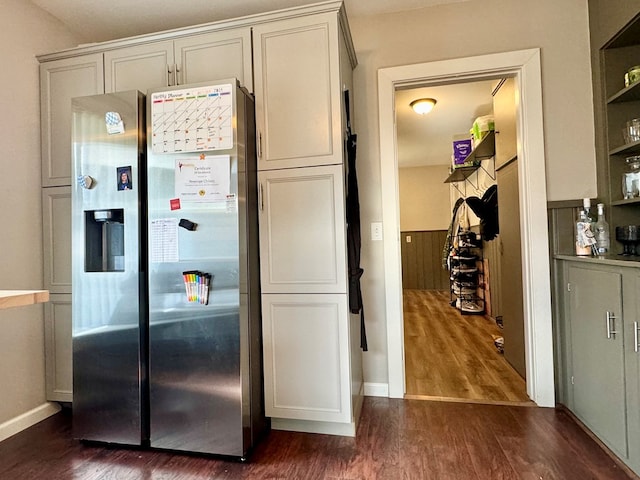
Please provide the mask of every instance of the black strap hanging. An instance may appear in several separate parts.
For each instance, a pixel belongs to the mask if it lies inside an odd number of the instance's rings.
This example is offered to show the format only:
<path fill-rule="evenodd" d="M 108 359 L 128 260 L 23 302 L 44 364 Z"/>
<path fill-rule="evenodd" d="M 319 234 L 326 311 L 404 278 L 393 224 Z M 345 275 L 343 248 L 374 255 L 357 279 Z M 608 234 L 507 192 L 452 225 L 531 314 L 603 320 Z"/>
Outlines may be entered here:
<path fill-rule="evenodd" d="M 355 314 L 360 313 L 361 323 L 361 348 L 364 352 L 368 350 L 364 317 L 363 303 L 360 279 L 365 271 L 360 267 L 361 245 L 361 231 L 358 186 L 356 170 L 356 157 L 357 135 L 352 133 L 350 121 L 349 91 L 345 90 L 344 97 L 346 112 L 346 132 L 345 147 L 347 155 L 347 185 L 346 206 L 347 240 L 349 291 L 349 310 Z"/>

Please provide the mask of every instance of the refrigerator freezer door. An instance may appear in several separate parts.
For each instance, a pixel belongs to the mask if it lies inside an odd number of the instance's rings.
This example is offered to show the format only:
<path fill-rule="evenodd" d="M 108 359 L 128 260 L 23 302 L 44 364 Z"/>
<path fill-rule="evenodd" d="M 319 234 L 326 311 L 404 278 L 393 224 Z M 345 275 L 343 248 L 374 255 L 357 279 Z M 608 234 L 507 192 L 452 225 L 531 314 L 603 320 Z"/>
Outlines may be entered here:
<path fill-rule="evenodd" d="M 72 247 L 73 397 L 73 432 L 75 437 L 85 440 L 127 444 L 142 444 L 145 425 L 142 414 L 144 401 L 144 331 L 139 326 L 146 321 L 145 307 L 140 305 L 144 297 L 144 262 L 140 260 L 145 244 L 140 228 L 140 195 L 144 193 L 144 186 L 139 183 L 141 147 L 144 143 L 144 96 L 137 91 L 73 98 L 73 178 L 79 179 L 72 190 Z M 113 133 L 108 133 L 108 116 L 117 111 L 120 124 Z M 130 189 L 121 188 L 122 173 L 126 173 Z"/>

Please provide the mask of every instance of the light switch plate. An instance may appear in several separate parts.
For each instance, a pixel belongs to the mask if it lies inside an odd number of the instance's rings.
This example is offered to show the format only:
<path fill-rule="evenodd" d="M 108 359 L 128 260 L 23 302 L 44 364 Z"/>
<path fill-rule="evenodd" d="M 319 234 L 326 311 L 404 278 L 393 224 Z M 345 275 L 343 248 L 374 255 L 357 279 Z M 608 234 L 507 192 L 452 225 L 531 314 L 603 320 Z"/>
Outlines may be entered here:
<path fill-rule="evenodd" d="M 381 241 L 382 239 L 382 222 L 372 222 L 371 225 L 371 240 L 374 241 Z"/>

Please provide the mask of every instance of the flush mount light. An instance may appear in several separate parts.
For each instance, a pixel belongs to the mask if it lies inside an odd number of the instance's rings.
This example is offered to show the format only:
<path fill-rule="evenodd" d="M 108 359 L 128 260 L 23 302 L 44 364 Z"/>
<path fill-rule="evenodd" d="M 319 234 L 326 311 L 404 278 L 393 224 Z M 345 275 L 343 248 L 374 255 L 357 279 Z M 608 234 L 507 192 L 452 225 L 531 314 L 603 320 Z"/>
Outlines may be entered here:
<path fill-rule="evenodd" d="M 411 108 L 418 114 L 423 115 L 429 113 L 433 108 L 437 102 L 434 98 L 422 98 L 412 101 L 410 104 Z"/>

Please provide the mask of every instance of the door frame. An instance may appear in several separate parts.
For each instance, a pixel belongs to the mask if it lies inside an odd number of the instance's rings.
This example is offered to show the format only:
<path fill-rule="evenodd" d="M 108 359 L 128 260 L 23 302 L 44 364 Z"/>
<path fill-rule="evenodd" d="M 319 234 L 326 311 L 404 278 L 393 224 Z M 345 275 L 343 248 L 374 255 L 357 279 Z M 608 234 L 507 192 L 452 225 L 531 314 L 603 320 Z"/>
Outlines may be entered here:
<path fill-rule="evenodd" d="M 379 124 L 384 254 L 389 398 L 403 398 L 405 390 L 404 353 L 404 324 L 403 319 L 399 211 L 397 145 L 395 115 L 395 92 L 397 88 L 415 85 L 455 83 L 511 76 L 516 78 L 517 98 L 517 153 L 520 163 L 519 187 L 522 246 L 522 260 L 526 374 L 527 394 L 538 406 L 555 407 L 555 390 L 547 211 L 540 52 L 539 48 L 378 69 Z"/>

